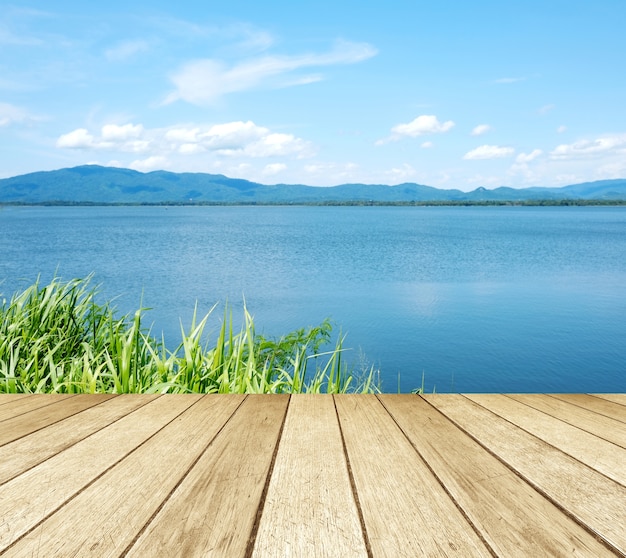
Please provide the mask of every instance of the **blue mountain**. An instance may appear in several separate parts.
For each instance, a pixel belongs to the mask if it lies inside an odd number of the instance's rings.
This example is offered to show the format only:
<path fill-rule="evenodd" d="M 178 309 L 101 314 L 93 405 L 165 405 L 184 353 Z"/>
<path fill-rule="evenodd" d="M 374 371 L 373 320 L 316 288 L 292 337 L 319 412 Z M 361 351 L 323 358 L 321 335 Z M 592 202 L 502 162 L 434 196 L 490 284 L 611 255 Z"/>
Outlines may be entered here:
<path fill-rule="evenodd" d="M 470 192 L 464 192 L 458 189 L 446 190 L 413 183 L 395 185 L 345 184 L 329 187 L 315 187 L 298 184 L 285 184 L 267 185 L 217 174 L 195 173 L 176 173 L 161 171 L 144 173 L 128 169 L 93 165 L 87 165 L 57 170 L 37 172 L 0 180 L 0 203 L 24 203 L 29 204 L 52 203 L 268 203 L 296 204 L 301 203 L 388 203 L 435 202 L 439 203 L 522 202 L 567 200 L 602 201 L 626 200 L 626 179 L 605 180 L 578 184 L 557 188 L 537 187 L 518 189 L 503 187 L 488 189 L 480 187 Z"/>

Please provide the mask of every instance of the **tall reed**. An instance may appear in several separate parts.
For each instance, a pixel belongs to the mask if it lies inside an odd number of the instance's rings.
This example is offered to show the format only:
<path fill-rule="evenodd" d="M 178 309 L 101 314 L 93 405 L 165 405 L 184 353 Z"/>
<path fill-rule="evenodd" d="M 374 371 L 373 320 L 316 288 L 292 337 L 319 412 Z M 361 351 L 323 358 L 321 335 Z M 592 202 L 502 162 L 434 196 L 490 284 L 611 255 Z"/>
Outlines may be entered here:
<path fill-rule="evenodd" d="M 42 287 L 38 281 L 2 304 L 0 311 L 0 393 L 319 393 L 378 392 L 377 374 L 373 368 L 359 372 L 348 368 L 342 359 L 344 338 L 340 335 L 332 350 L 323 351 L 322 347 L 330 343 L 332 329 L 328 320 L 316 327 L 299 329 L 278 339 L 270 339 L 256 333 L 254 321 L 244 305 L 244 322 L 239 332 L 233 331 L 232 311 L 226 306 L 216 339 L 211 343 L 205 329 L 215 306 L 199 320 L 195 312 L 189 330 L 181 329 L 181 343 L 171 351 L 142 325 L 145 310 L 140 308 L 131 316 L 117 317 L 110 302 L 98 303 L 97 290 L 90 277 L 64 282 L 57 278 Z"/>

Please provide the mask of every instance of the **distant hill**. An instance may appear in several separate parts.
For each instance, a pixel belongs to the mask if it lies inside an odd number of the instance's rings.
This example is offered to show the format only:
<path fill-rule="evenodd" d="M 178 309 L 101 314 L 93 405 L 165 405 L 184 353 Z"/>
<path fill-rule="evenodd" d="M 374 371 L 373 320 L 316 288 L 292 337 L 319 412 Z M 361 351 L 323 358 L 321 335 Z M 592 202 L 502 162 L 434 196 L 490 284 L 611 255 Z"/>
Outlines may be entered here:
<path fill-rule="evenodd" d="M 143 173 L 128 169 L 88 165 L 52 171 L 37 172 L 0 180 L 0 203 L 218 203 L 336 203 L 471 202 L 528 202 L 544 200 L 594 200 L 603 201 L 626 200 L 626 179 L 606 180 L 554 188 L 537 187 L 522 189 L 503 187 L 492 189 L 478 188 L 471 192 L 439 189 L 413 183 L 406 183 L 394 186 L 357 184 L 345 184 L 332 187 L 317 187 L 285 184 L 265 185 L 241 179 L 235 179 L 220 175 L 200 173 L 176 173 L 161 171 Z"/>

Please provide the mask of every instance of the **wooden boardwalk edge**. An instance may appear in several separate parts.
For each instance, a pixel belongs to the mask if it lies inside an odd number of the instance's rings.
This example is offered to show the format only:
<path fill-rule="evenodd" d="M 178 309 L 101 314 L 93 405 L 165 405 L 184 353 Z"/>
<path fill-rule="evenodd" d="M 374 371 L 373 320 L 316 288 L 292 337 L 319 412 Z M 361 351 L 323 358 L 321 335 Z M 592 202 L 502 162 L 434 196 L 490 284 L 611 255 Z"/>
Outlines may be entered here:
<path fill-rule="evenodd" d="M 541 555 L 626 556 L 626 394 L 446 394 L 422 395 L 98 395 L 0 395 L 0 556 L 364 556 L 536 556 Z"/>

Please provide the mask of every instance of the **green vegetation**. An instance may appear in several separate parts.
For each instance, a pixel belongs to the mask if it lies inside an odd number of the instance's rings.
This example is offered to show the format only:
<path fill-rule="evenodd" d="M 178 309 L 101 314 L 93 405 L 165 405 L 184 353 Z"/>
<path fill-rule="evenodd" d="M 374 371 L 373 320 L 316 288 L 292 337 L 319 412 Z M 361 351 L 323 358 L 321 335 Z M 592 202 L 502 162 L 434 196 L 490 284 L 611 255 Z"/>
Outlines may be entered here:
<path fill-rule="evenodd" d="M 36 283 L 8 300 L 3 300 L 0 309 L 0 393 L 317 393 L 378 392 L 375 369 L 357 374 L 342 361 L 343 349 L 341 335 L 333 349 L 323 352 L 321 348 L 331 342 L 332 325 L 326 320 L 320 326 L 297 330 L 279 339 L 268 339 L 256 333 L 253 318 L 244 307 L 244 324 L 238 333 L 233 332 L 232 315 L 227 307 L 214 343 L 204 342 L 207 322 L 215 307 L 199 321 L 195 313 L 188 333 L 181 327 L 182 342 L 171 352 L 141 325 L 145 309 L 138 309 L 133 316 L 116 317 L 112 304 L 97 302 L 97 291 L 89 278 L 66 281 L 55 279 L 45 286 Z"/>

